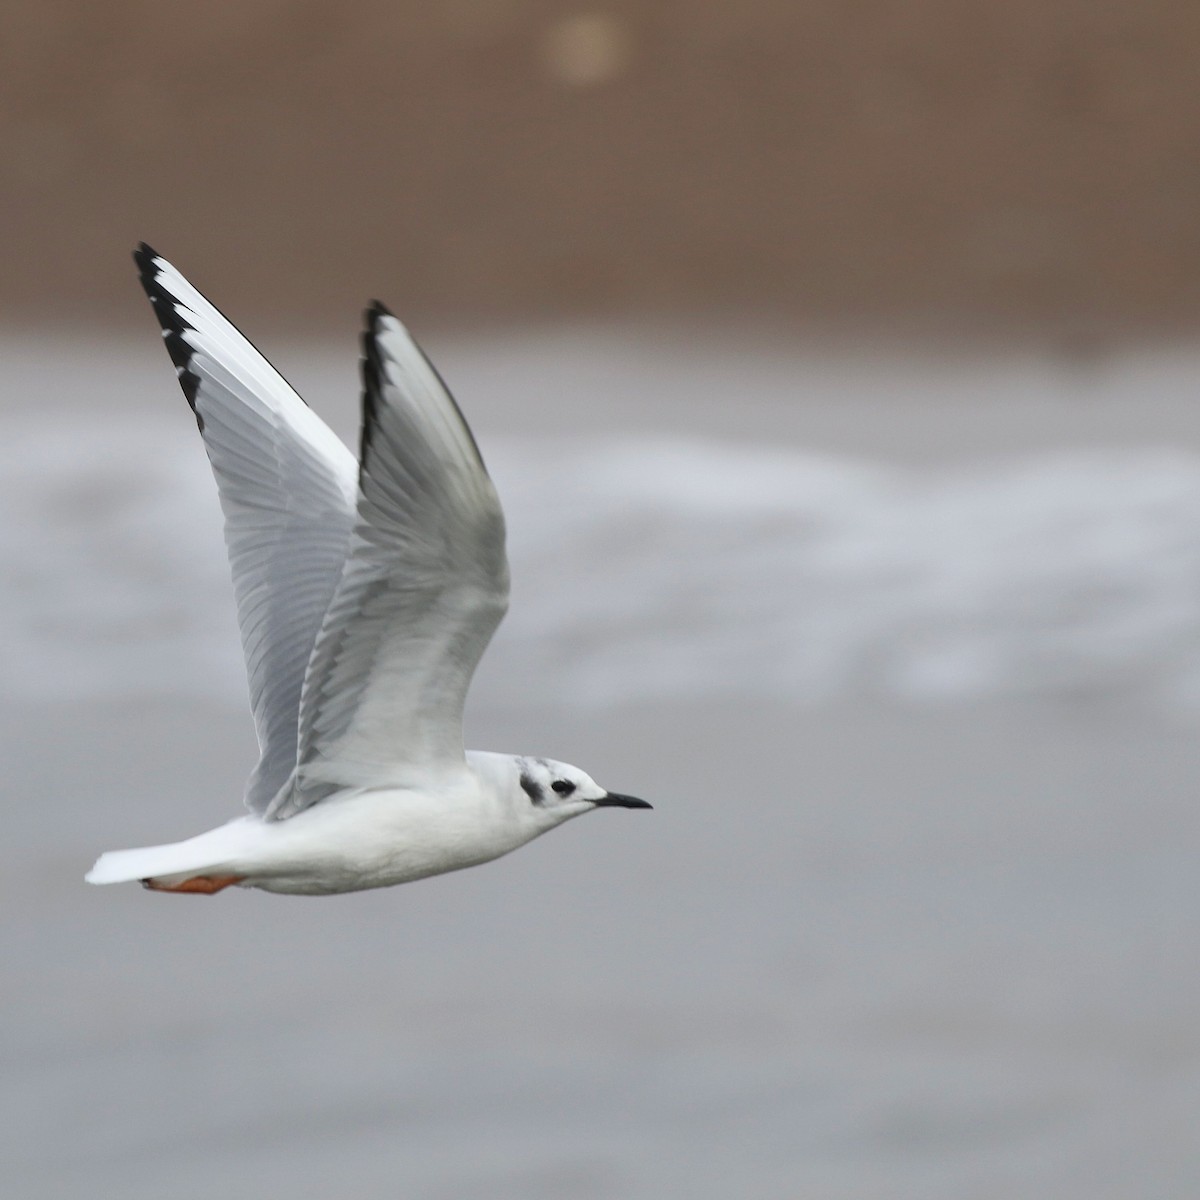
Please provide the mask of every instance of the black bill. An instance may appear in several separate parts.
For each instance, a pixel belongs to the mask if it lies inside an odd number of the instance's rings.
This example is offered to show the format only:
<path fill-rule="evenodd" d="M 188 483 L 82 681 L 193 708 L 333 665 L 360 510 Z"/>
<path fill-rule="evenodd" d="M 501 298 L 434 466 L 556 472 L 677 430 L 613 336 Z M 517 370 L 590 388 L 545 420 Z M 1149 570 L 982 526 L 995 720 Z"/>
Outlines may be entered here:
<path fill-rule="evenodd" d="M 597 807 L 620 807 L 634 809 L 651 809 L 652 805 L 644 800 L 632 796 L 609 792 L 603 797 L 592 802 Z"/>

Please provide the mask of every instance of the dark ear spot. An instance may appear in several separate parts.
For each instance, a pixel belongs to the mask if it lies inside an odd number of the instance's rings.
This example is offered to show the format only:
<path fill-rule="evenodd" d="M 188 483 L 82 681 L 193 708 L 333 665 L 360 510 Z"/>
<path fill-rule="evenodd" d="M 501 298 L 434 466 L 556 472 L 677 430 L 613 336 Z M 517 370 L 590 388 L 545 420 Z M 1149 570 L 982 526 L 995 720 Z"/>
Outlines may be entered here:
<path fill-rule="evenodd" d="M 541 804 L 544 798 L 542 789 L 539 783 L 529 774 L 522 772 L 520 776 L 520 785 L 534 804 Z"/>

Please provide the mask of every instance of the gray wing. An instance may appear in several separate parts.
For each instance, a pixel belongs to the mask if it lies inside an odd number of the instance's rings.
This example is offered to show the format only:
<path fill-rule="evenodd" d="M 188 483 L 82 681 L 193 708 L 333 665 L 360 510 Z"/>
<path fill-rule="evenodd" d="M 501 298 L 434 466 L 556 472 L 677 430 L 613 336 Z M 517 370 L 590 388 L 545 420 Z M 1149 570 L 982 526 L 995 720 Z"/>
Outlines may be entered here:
<path fill-rule="evenodd" d="M 368 310 L 363 345 L 363 420 L 357 520 L 343 574 L 318 636 L 301 699 L 297 774 L 292 787 L 277 798 L 267 816 L 283 819 L 317 802 L 336 787 L 393 782 L 464 762 L 462 719 L 466 693 L 478 662 L 507 608 L 509 583 L 503 513 L 472 434 L 445 385 L 398 320 L 378 304 Z"/>
<path fill-rule="evenodd" d="M 133 254 L 184 392 L 194 412 L 219 489 L 260 758 L 247 784 L 245 800 L 252 811 L 264 812 L 295 767 L 299 705 L 304 675 L 322 620 L 340 578 L 354 522 L 357 468 L 352 454 L 245 337 L 169 263 L 144 244 Z"/>

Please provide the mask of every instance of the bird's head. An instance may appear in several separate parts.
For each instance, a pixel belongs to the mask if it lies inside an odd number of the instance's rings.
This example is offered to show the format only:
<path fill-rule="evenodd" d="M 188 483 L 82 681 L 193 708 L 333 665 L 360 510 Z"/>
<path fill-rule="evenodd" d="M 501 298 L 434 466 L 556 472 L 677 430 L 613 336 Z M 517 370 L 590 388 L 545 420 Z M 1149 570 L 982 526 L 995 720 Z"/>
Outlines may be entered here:
<path fill-rule="evenodd" d="M 607 791 L 579 768 L 558 761 L 541 758 L 518 757 L 514 761 L 520 790 L 535 819 L 551 826 L 596 808 L 611 807 L 651 809 L 650 803 L 636 797 Z"/>

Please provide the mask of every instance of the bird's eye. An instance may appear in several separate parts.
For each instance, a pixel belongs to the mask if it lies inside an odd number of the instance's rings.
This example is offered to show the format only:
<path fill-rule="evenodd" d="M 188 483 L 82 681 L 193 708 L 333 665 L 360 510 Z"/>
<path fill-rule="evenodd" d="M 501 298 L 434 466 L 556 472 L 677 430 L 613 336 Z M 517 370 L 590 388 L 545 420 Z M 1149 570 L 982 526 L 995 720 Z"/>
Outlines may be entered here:
<path fill-rule="evenodd" d="M 553 790 L 562 797 L 571 794 L 575 789 L 576 785 L 572 782 L 564 780 L 556 780 L 551 785 Z"/>

